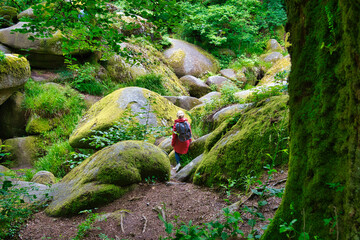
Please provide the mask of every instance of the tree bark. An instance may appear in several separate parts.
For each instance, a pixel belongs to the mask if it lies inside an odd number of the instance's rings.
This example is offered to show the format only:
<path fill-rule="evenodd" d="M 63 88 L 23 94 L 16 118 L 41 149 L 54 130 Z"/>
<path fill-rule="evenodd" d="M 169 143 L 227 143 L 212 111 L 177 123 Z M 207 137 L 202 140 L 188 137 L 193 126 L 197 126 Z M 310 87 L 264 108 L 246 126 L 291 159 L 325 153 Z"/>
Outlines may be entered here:
<path fill-rule="evenodd" d="M 286 0 L 287 4 L 288 20 L 287 29 L 290 33 L 292 67 L 289 79 L 290 109 L 290 152 L 289 175 L 282 203 L 268 229 L 261 239 L 289 239 L 285 233 L 279 233 L 280 225 L 285 222 L 290 223 L 294 218 L 298 221 L 293 225 L 295 229 L 290 236 L 297 240 L 302 232 L 307 232 L 312 240 L 316 235 L 322 239 L 360 239 L 360 142 L 359 138 L 360 86 L 360 2 L 356 0 Z M 324 221 L 331 221 L 326 227 Z"/>

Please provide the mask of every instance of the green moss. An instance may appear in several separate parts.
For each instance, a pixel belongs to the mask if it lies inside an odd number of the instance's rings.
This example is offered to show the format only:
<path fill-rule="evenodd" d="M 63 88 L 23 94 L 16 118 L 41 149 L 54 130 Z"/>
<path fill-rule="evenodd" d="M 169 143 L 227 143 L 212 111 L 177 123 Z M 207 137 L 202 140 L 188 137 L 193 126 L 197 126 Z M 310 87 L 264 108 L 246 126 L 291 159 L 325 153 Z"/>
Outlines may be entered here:
<path fill-rule="evenodd" d="M 53 128 L 51 125 L 49 120 L 47 119 L 36 117 L 35 116 L 30 118 L 26 126 L 26 132 L 29 134 L 40 134 L 50 130 Z"/>
<path fill-rule="evenodd" d="M 30 76 L 31 75 L 29 62 L 28 62 L 26 58 L 22 57 L 18 57 L 17 55 L 10 55 L 8 54 L 4 60 L 0 61 L 0 88 L 10 87 L 11 86 L 3 86 L 3 84 L 8 84 L 8 82 L 4 80 L 10 76 L 13 76 L 14 78 L 21 79 L 25 78 L 27 80 Z M 18 85 L 13 83 L 11 87 Z M 22 83 L 25 82 L 24 80 Z"/>
<path fill-rule="evenodd" d="M 258 86 L 262 86 L 270 84 L 275 82 L 276 81 L 274 77 L 278 73 L 286 70 L 287 71 L 289 72 L 291 68 L 291 62 L 289 57 L 286 57 L 279 60 L 267 71 L 265 75 L 261 80 L 258 85 Z"/>
<path fill-rule="evenodd" d="M 0 26 L 3 27 L 7 27 L 11 26 L 11 22 L 12 23 L 17 20 L 16 19 L 18 12 L 18 11 L 16 8 L 8 6 L 4 6 L 0 7 Z M 2 20 L 3 19 L 5 20 Z"/>
<path fill-rule="evenodd" d="M 286 104 L 288 99 L 287 96 L 277 96 L 259 103 L 255 106 L 246 110 L 235 125 L 231 128 L 232 123 L 228 123 L 224 122 L 208 139 L 205 146 L 207 151 L 204 155 L 204 159 L 200 164 L 196 171 L 194 179 L 194 183 L 199 184 L 204 184 L 208 186 L 220 183 L 228 178 L 238 179 L 248 174 L 258 174 L 262 172 L 263 166 L 272 162 L 266 154 L 273 156 L 277 154 L 276 160 L 273 163 L 275 165 L 286 164 L 288 160 L 287 155 L 279 151 L 287 147 L 287 141 L 282 141 L 287 135 L 288 110 Z"/>

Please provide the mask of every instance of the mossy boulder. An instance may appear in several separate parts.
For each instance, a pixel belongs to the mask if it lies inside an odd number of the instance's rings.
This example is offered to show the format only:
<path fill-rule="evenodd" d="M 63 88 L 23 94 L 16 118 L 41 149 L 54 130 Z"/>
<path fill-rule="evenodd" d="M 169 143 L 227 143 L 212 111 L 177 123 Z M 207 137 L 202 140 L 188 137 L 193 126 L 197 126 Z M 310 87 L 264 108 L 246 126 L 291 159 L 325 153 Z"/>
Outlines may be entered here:
<path fill-rule="evenodd" d="M 42 118 L 36 115 L 32 115 L 29 119 L 26 126 L 26 133 L 30 134 L 31 135 L 37 135 L 48 131 L 52 129 L 53 127 L 50 120 L 45 118 Z"/>
<path fill-rule="evenodd" d="M 206 72 L 211 72 L 215 73 L 219 71 L 219 63 L 212 55 L 208 53 L 204 50 L 199 47 L 184 41 L 175 39 L 169 39 L 172 44 L 172 46 L 164 52 L 164 55 L 168 61 L 170 65 L 174 70 L 177 76 L 180 77 L 187 75 L 191 75 L 197 77 L 202 77 Z"/>
<path fill-rule="evenodd" d="M 11 97 L 0 106 L 0 138 L 4 139 L 23 136 L 25 135 L 26 115 L 25 111 L 22 106 L 24 98 L 24 94 L 20 92 L 15 92 Z"/>
<path fill-rule="evenodd" d="M 215 85 L 216 86 L 218 91 L 225 85 L 229 85 L 235 88 L 237 88 L 235 84 L 229 79 L 222 76 L 211 76 L 207 78 L 206 84 L 210 86 L 213 85 Z"/>
<path fill-rule="evenodd" d="M 279 73 L 286 71 L 288 73 L 290 72 L 291 68 L 291 60 L 289 55 L 285 57 L 276 62 L 265 74 L 265 75 L 260 81 L 258 84 L 258 86 L 269 86 L 278 84 L 278 80 L 276 79 L 275 78 L 276 74 Z M 284 81 L 287 81 L 287 79 L 284 79 Z"/>
<path fill-rule="evenodd" d="M 191 97 L 192 96 L 198 98 L 200 98 L 205 95 L 211 92 L 211 88 L 203 81 L 200 79 L 190 75 L 186 75 L 180 78 L 181 83 L 185 86 Z"/>
<path fill-rule="evenodd" d="M 75 214 L 82 210 L 102 206 L 120 197 L 125 193 L 133 188 L 134 185 L 149 177 L 154 177 L 160 181 L 168 180 L 170 173 L 170 163 L 168 157 L 161 149 L 150 143 L 139 141 L 123 141 L 101 150 L 88 158 L 77 167 L 70 172 L 58 183 L 52 186 L 53 191 L 53 200 L 46 210 L 46 213 L 52 216 L 63 216 Z"/>
<path fill-rule="evenodd" d="M 11 153 L 11 155 L 8 159 L 12 161 L 11 167 L 19 167 L 23 168 L 28 167 L 32 167 L 33 164 L 37 158 L 37 154 L 38 150 L 37 143 L 38 139 L 36 137 L 32 136 L 27 136 L 29 137 L 21 137 L 8 139 L 4 141 L 4 145 L 6 145 L 5 149 L 6 151 Z"/>
<path fill-rule="evenodd" d="M 3 6 L 1 7 L 0 8 L 0 27 L 2 28 L 11 26 L 11 25 L 17 21 L 17 17 L 18 11 L 16 8 L 8 6 Z"/>
<path fill-rule="evenodd" d="M 281 46 L 277 41 L 276 39 L 272 39 L 268 40 L 266 47 L 266 51 L 271 52 L 282 52 L 283 50 Z"/>
<path fill-rule="evenodd" d="M 54 174 L 48 171 L 38 171 L 33 177 L 31 181 L 32 182 L 38 183 L 46 185 L 51 185 L 55 183 L 56 182 L 56 178 L 55 178 Z"/>
<path fill-rule="evenodd" d="M 257 175 L 261 173 L 265 165 L 270 164 L 276 166 L 288 163 L 288 155 L 282 150 L 287 148 L 288 126 L 288 108 L 287 106 L 288 96 L 276 96 L 258 103 L 251 108 L 247 108 L 235 125 L 233 127 L 231 122 L 225 122 L 219 126 L 219 130 L 210 135 L 205 145 L 205 153 L 202 161 L 196 171 L 194 178 L 194 183 L 210 186 L 225 182 L 227 178 L 239 179 L 249 174 Z M 273 161 L 269 158 L 268 154 L 272 157 L 276 156 Z"/>
<path fill-rule="evenodd" d="M 271 53 L 264 54 L 260 56 L 261 59 L 266 62 L 274 63 L 283 58 L 283 55 L 279 52 L 269 52 Z"/>
<path fill-rule="evenodd" d="M 30 9 L 27 9 L 23 11 L 18 14 L 17 18 L 21 21 L 24 19 L 21 19 L 25 17 L 28 18 L 35 18 L 35 16 L 32 8 L 28 8 Z"/>
<path fill-rule="evenodd" d="M 77 127 L 71 135 L 69 141 L 71 146 L 83 148 L 91 148 L 87 142 L 81 141 L 81 139 L 89 137 L 93 134 L 92 130 L 105 130 L 109 128 L 117 122 L 121 123 L 125 110 L 128 109 L 135 114 L 140 114 L 136 117 L 134 117 L 134 121 L 139 121 L 140 124 L 147 124 L 155 127 L 159 126 L 172 127 L 176 114 L 180 110 L 184 110 L 176 106 L 158 94 L 143 88 L 133 87 L 129 87 L 120 89 L 108 95 L 93 105 L 91 107 L 82 118 Z M 186 114 L 186 118 L 191 119 Z"/>
<path fill-rule="evenodd" d="M 136 79 L 137 77 L 152 74 L 160 75 L 162 79 L 162 84 L 169 93 L 169 95 L 178 96 L 184 96 L 188 95 L 187 91 L 182 85 L 178 78 L 167 64 L 163 55 L 148 42 L 140 42 L 133 40 L 129 40 L 129 43 L 122 43 L 122 47 L 128 51 L 142 55 L 137 61 L 127 62 L 124 57 L 117 55 L 114 56 L 104 63 L 104 66 L 107 71 L 108 76 L 115 82 L 123 83 L 130 82 Z"/>
<path fill-rule="evenodd" d="M 23 57 L 19 57 L 15 55 L 9 54 L 5 54 L 5 58 L 0 63 L 0 105 L 8 99 L 16 90 L 22 86 L 27 82 L 31 75 L 29 62 Z"/>
<path fill-rule="evenodd" d="M 186 110 L 190 110 L 194 107 L 203 103 L 198 99 L 194 97 L 184 96 L 164 96 L 166 99 L 170 101 L 175 105 Z"/>

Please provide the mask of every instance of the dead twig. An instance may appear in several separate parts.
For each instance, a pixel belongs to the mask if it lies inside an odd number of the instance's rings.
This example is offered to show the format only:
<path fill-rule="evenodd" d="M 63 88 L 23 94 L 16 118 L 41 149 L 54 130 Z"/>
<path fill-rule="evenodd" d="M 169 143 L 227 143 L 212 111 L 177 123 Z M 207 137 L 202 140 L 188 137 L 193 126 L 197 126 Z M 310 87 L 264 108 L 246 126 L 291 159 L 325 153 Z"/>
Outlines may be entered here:
<path fill-rule="evenodd" d="M 146 230 L 147 222 L 147 218 L 143 215 L 142 216 L 144 220 L 144 224 L 142 232 L 143 234 Z"/>

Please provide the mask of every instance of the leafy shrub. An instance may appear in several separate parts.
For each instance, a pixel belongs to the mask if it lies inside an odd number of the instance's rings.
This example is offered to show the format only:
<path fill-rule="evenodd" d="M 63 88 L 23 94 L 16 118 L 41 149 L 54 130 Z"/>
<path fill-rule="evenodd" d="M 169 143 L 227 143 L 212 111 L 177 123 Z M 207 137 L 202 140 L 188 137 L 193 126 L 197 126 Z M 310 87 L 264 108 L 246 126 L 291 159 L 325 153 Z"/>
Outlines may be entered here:
<path fill-rule="evenodd" d="M 33 212 L 34 209 L 28 204 L 24 202 L 23 197 L 25 196 L 31 199 L 34 197 L 30 196 L 24 189 L 20 189 L 10 188 L 14 185 L 10 182 L 12 181 L 4 180 L 0 186 L 0 239 L 15 239 L 16 235 L 20 228 L 20 227 L 25 221 Z M 0 173 L 0 177 L 4 174 Z"/>
<path fill-rule="evenodd" d="M 5 53 L 4 52 L 0 50 L 0 62 L 4 60 L 5 58 Z"/>
<path fill-rule="evenodd" d="M 221 87 L 220 91 L 221 95 L 221 105 L 227 105 L 237 103 L 239 102 L 238 98 L 235 97 L 235 93 L 239 91 L 239 89 L 233 85 L 231 84 L 225 84 Z"/>
<path fill-rule="evenodd" d="M 19 9 L 21 11 L 25 10 L 38 3 L 42 1 L 38 0 L 15 0 L 17 1 L 11 0 L 3 0 L 5 1 L 1 1 L 0 6 L 10 6 Z"/>

